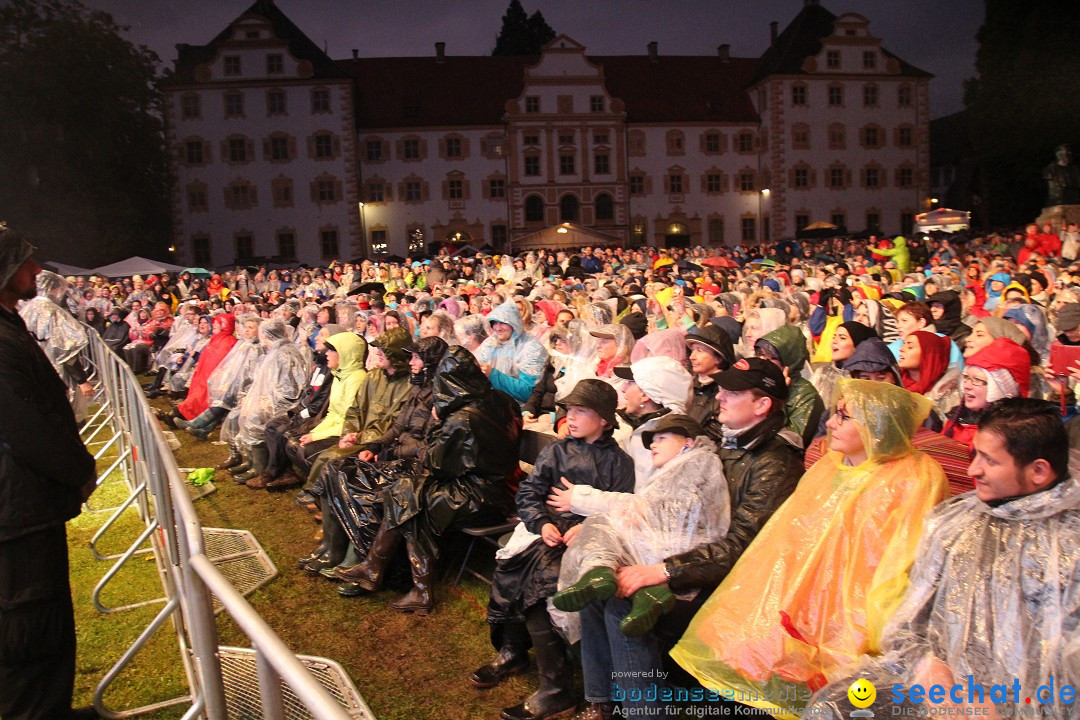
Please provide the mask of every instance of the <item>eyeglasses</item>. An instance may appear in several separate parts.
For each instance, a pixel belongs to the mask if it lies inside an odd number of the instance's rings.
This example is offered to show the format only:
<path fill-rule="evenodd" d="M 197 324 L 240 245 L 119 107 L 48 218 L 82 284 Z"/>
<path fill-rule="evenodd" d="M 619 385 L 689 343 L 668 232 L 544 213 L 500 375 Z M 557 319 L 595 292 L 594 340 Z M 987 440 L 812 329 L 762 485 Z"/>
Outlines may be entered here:
<path fill-rule="evenodd" d="M 987 387 L 989 381 L 965 374 L 963 374 L 961 380 L 962 384 L 966 384 L 978 387 Z"/>

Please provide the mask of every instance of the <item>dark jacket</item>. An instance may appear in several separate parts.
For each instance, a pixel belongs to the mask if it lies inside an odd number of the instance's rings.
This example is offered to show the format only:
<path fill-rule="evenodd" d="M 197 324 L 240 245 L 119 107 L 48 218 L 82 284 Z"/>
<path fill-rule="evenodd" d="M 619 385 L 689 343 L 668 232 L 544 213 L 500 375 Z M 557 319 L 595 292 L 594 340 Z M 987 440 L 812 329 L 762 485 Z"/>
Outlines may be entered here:
<path fill-rule="evenodd" d="M 537 416 L 556 410 L 555 397 L 557 390 L 555 369 L 550 358 L 545 364 L 542 374 L 535 385 L 531 394 L 524 406 L 523 410 Z"/>
<path fill-rule="evenodd" d="M 670 575 L 669 585 L 676 594 L 699 588 L 712 588 L 719 585 L 750 543 L 775 511 L 794 490 L 803 472 L 802 453 L 798 439 L 791 431 L 782 430 L 784 423 L 783 415 L 777 415 L 763 421 L 739 437 L 739 447 L 718 450 L 730 492 L 731 506 L 731 523 L 727 534 L 723 539 L 668 558 L 664 561 Z"/>
<path fill-rule="evenodd" d="M 530 532 L 538 535 L 545 524 L 552 523 L 563 533 L 583 521 L 583 517 L 569 512 L 559 513 L 546 503 L 552 488 L 561 485 L 561 478 L 565 476 L 570 483 L 590 485 L 601 490 L 619 492 L 633 492 L 635 481 L 633 460 L 618 445 L 609 432 L 592 444 L 570 437 L 555 442 L 545 448 L 537 458 L 533 472 L 521 484 L 517 492 L 516 501 L 519 518 Z"/>
<path fill-rule="evenodd" d="M 409 459 L 423 459 L 426 448 L 426 437 L 430 426 L 433 395 L 431 383 L 424 385 L 412 385 L 410 394 L 388 430 L 380 438 L 361 446 L 359 450 L 365 450 L 375 453 L 378 461 Z"/>
<path fill-rule="evenodd" d="M 0 454 L 0 543 L 49 527 L 60 525 L 79 514 L 81 501 L 80 489 L 95 479 L 95 461 L 81 441 L 77 425 L 67 397 L 67 389 L 51 364 L 18 315 L 0 308 Z"/>
<path fill-rule="evenodd" d="M 709 417 L 714 414 L 716 407 L 715 397 L 719 389 L 715 382 L 702 383 L 699 377 L 695 374 L 685 413 L 700 424 L 704 424 Z"/>
<path fill-rule="evenodd" d="M 448 529 L 489 524 L 503 520 L 513 510 L 509 483 L 516 474 L 521 423 L 520 406 L 509 396 L 493 388 L 470 352 L 462 346 L 453 346 L 439 364 L 433 387 L 433 406 L 439 419 L 432 422 L 428 435 L 424 472 L 403 477 L 388 488 L 385 521 L 389 527 L 399 527 L 415 517 L 416 522 L 402 532 L 423 541 L 432 555 L 438 552 L 437 536 Z"/>
<path fill-rule="evenodd" d="M 306 417 L 310 418 L 321 415 L 327 407 L 334 378 L 326 363 L 325 354 L 321 353 L 316 356 L 315 365 L 312 370 L 311 376 L 301 396 L 300 403 L 295 413 L 300 413 L 304 410 L 308 410 Z M 311 380 L 316 374 L 316 370 L 323 379 L 319 385 L 312 385 Z"/>

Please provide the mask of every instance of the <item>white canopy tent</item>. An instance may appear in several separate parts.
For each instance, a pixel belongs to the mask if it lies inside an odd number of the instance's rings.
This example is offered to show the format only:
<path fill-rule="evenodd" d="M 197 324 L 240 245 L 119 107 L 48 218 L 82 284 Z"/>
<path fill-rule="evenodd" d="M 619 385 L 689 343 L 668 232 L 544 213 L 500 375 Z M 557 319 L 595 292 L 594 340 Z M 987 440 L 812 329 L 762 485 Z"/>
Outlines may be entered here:
<path fill-rule="evenodd" d="M 96 268 L 81 274 L 93 274 L 111 278 L 128 277 L 136 274 L 141 275 L 157 274 L 163 272 L 181 272 L 185 266 L 174 265 L 137 256 L 108 265 Z"/>
<path fill-rule="evenodd" d="M 91 270 L 77 266 L 63 264 L 53 261 L 47 261 L 42 264 L 47 268 L 63 276 L 89 276 L 95 272 Z"/>

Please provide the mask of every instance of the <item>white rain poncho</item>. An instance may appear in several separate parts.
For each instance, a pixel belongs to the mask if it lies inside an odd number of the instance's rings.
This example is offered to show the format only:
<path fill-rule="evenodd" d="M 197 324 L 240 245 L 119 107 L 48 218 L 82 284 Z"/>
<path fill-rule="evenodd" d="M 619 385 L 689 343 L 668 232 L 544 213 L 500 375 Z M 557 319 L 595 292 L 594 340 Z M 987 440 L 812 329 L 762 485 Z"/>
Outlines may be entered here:
<path fill-rule="evenodd" d="M 210 341 L 212 334 L 206 335 L 197 335 L 196 339 L 185 354 L 179 368 L 169 376 L 169 387 L 171 391 L 179 393 L 188 387 L 193 376 L 199 355 Z"/>
<path fill-rule="evenodd" d="M 607 512 L 587 517 L 562 558 L 558 584 L 560 590 L 574 583 L 588 570 L 599 567 L 616 568 L 631 565 L 649 565 L 659 563 L 666 558 L 721 539 L 726 535 L 730 522 L 730 500 L 722 466 L 712 441 L 703 436 L 696 438 L 694 446 L 655 470 L 648 486 L 639 493 L 605 493 L 609 508 Z M 577 641 L 579 632 L 578 616 L 555 610 L 548 606 L 554 620 L 570 641 Z"/>
<path fill-rule="evenodd" d="M 726 535 L 730 520 L 730 499 L 721 464 L 714 445 L 706 436 L 697 438 L 694 446 L 656 469 L 648 486 L 639 493 L 619 493 L 608 512 L 588 517 L 562 559 L 559 584 L 560 589 L 576 582 L 584 572 L 593 568 L 656 564 L 666 558 L 721 539 Z"/>
<path fill-rule="evenodd" d="M 248 340 L 241 337 L 207 380 L 207 388 L 211 407 L 230 409 L 235 408 L 251 383 L 255 368 L 262 354 L 262 350 L 257 339 Z M 261 319 L 255 316 L 246 316 L 239 321 L 242 328 L 249 320 L 261 323 Z"/>
<path fill-rule="evenodd" d="M 198 316 L 194 316 L 194 321 L 190 321 L 188 313 L 181 312 L 172 324 L 168 339 L 154 358 L 154 369 L 161 367 L 169 367 L 171 358 L 178 353 L 183 353 L 193 347 L 199 341 L 198 330 Z"/>
<path fill-rule="evenodd" d="M 309 364 L 300 348 L 290 341 L 291 327 L 279 319 L 264 321 L 259 327 L 260 344 L 263 348 L 263 356 L 255 370 L 251 385 L 238 407 L 238 441 L 245 445 L 255 445 L 264 442 L 266 425 L 276 418 L 283 416 L 298 403 L 308 378 Z"/>
<path fill-rule="evenodd" d="M 63 365 L 77 356 L 88 345 L 88 338 L 83 325 L 67 310 L 66 303 L 68 284 L 63 277 L 48 271 L 41 271 L 37 277 L 37 296 L 24 304 L 19 313 L 31 334 L 36 338 L 59 375 L 67 380 Z"/>
<path fill-rule="evenodd" d="M 1008 686 L 1008 698 L 995 704 L 1008 716 L 1026 715 L 1067 718 L 1074 708 L 1059 704 L 1061 687 L 1080 683 L 1080 493 L 1079 468 L 1073 456 L 1070 478 L 1047 490 L 990 507 L 970 492 L 940 504 L 929 518 L 910 576 L 910 587 L 884 633 L 881 656 L 865 659 L 848 678 L 838 680 L 816 693 L 811 710 L 842 719 L 849 715 L 847 688 L 855 678 L 863 677 L 878 687 L 879 718 L 899 708 L 882 689 L 898 685 L 909 688 L 934 659 L 949 669 L 941 680 L 961 685 L 963 702 L 968 702 L 968 676 L 983 686 L 987 703 L 992 685 Z M 1037 688 L 1054 684 L 1054 698 L 1036 697 Z M 943 716 L 949 708 L 934 704 L 909 707 L 936 710 Z M 1018 705 L 1014 700 L 1012 687 L 1017 679 L 1021 686 Z"/>

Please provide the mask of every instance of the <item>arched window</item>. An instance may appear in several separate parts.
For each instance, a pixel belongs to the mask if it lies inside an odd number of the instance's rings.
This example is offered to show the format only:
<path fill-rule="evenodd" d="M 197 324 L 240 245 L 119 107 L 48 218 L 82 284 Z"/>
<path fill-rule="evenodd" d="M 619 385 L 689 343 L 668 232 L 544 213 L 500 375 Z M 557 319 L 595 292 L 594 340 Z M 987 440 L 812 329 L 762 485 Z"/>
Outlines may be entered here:
<path fill-rule="evenodd" d="M 525 200 L 524 209 L 525 207 L 525 222 L 542 222 L 544 219 L 544 201 L 542 197 L 538 195 L 530 195 Z"/>
<path fill-rule="evenodd" d="M 597 220 L 612 220 L 614 217 L 614 205 L 612 195 L 605 193 L 600 193 L 595 199 L 595 214 Z"/>
<path fill-rule="evenodd" d="M 560 200 L 559 206 L 560 210 L 559 222 L 578 222 L 579 200 L 574 194 L 566 194 Z"/>

